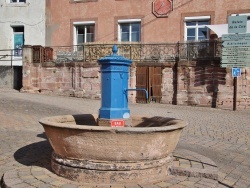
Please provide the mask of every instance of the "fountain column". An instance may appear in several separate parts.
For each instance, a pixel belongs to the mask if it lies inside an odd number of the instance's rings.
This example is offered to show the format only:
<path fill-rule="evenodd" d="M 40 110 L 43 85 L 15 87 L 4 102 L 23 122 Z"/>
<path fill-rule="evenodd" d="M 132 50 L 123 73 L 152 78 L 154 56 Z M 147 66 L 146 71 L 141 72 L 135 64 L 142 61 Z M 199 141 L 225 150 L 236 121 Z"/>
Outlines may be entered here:
<path fill-rule="evenodd" d="M 129 70 L 129 66 L 131 65 L 132 61 L 124 57 L 117 54 L 118 49 L 116 45 L 114 45 L 112 50 L 113 54 L 100 59 L 98 61 L 101 66 L 101 75 L 102 73 L 101 80 L 102 84 L 101 93 L 101 107 L 99 113 L 98 124 L 101 126 L 112 126 L 116 127 L 131 126 L 130 115 L 130 111 L 128 107 L 128 97 L 127 92 L 128 88 Z"/>

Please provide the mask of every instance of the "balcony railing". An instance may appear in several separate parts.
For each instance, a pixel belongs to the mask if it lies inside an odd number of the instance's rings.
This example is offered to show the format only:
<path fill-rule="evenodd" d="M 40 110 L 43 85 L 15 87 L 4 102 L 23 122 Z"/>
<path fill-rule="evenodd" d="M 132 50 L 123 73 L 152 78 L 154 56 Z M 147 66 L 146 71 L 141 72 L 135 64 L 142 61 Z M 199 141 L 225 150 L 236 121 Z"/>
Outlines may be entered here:
<path fill-rule="evenodd" d="M 116 44 L 119 50 L 118 54 L 137 62 L 141 63 L 146 62 L 173 62 L 177 60 L 186 60 L 209 59 L 215 59 L 220 58 L 221 54 L 221 42 L 215 41 L 204 41 L 205 42 L 173 43 L 157 43 L 153 44 L 133 43 L 120 43 Z M 48 62 L 62 63 L 77 62 L 96 62 L 99 58 L 103 57 L 112 53 L 112 48 L 113 44 L 88 43 L 83 45 L 73 46 L 47 47 L 37 46 L 33 46 L 33 63 Z"/>

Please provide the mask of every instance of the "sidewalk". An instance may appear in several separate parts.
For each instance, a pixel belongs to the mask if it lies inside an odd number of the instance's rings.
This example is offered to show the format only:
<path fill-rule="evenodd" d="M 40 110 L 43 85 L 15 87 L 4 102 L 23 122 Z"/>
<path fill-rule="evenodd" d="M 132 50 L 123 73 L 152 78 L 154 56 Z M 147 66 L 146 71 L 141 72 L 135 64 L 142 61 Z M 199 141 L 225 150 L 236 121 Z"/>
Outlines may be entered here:
<path fill-rule="evenodd" d="M 191 173 L 199 172 L 201 177 L 174 176 L 164 182 L 160 182 L 154 185 L 138 185 L 138 187 L 159 187 L 226 187 L 224 188 L 233 187 L 238 188 L 250 187 L 250 110 L 232 111 L 207 108 L 167 105 L 165 104 L 128 104 L 132 115 L 145 115 L 149 116 L 154 115 L 178 118 L 188 121 L 189 125 L 185 128 L 183 132 L 175 154 L 178 159 L 175 163 L 176 171 L 180 175 L 180 168 L 196 169 Z M 77 184 L 61 178 L 50 172 L 50 154 L 52 150 L 46 139 L 43 128 L 38 122 L 40 118 L 48 116 L 68 114 L 93 113 L 98 113 L 100 106 L 100 101 L 86 99 L 55 96 L 50 96 L 38 94 L 28 94 L 22 93 L 12 90 L 6 90 L 0 89 L 0 177 L 5 173 L 5 179 L 10 187 L 87 187 L 87 185 Z M 209 159 L 217 166 L 219 183 L 213 179 L 201 176 L 202 172 L 206 167 L 205 159 Z M 93 185 L 89 187 L 97 187 Z"/>

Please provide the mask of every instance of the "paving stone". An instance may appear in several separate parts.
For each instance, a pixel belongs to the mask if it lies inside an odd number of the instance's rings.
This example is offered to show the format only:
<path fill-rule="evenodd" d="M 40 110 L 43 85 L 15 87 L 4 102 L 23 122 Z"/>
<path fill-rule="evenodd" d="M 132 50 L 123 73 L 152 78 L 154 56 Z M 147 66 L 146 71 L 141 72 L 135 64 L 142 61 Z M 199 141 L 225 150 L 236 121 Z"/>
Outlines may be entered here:
<path fill-rule="evenodd" d="M 159 182 L 161 183 L 157 183 L 156 185 L 162 188 L 166 188 L 174 184 L 167 182 Z"/>
<path fill-rule="evenodd" d="M 59 187 L 65 184 L 64 182 L 58 181 L 54 179 L 52 179 L 54 180 L 50 182 L 50 185 L 54 186 Z"/>
<path fill-rule="evenodd" d="M 79 186 L 70 184 L 65 184 L 59 187 L 62 188 L 77 188 Z"/>
<path fill-rule="evenodd" d="M 38 120 L 42 117 L 65 114 L 95 113 L 99 111 L 100 101 L 96 100 L 70 98 L 64 97 L 14 92 L 11 90 L 7 91 L 0 89 L 0 170 L 0 176 L 7 172 L 24 167 L 19 174 L 21 181 L 14 174 L 10 176 L 8 181 L 15 178 L 20 184 L 27 183 L 35 187 L 55 187 L 52 183 L 63 181 L 63 185 L 72 183 L 71 182 L 53 174 L 44 168 L 50 169 L 50 162 L 51 148 L 44 135 L 44 131 Z M 214 109 L 195 107 L 178 106 L 163 104 L 129 104 L 132 114 L 137 115 L 141 115 L 152 116 L 156 115 L 165 117 L 167 108 L 167 116 L 188 120 L 189 124 L 183 131 L 179 142 L 177 146 L 177 150 L 183 149 L 182 157 L 186 158 L 186 162 L 182 163 L 190 166 L 190 160 L 195 161 L 192 167 L 198 159 L 206 163 L 203 168 L 208 169 L 212 159 L 219 168 L 219 179 L 222 183 L 218 185 L 219 188 L 231 186 L 248 186 L 248 181 L 250 178 L 250 144 L 249 129 L 250 131 L 249 118 L 250 110 L 235 111 Z M 166 181 L 163 183 L 175 186 L 182 186 L 181 183 L 188 181 L 194 182 L 195 186 L 202 186 L 199 182 L 199 178 L 188 177 L 186 180 L 178 180 Z M 33 181 L 29 175 L 34 176 L 37 178 L 41 177 L 41 180 Z M 48 145 L 42 144 L 38 144 L 46 141 Z M 47 179 L 42 176 L 47 174 Z M 41 181 L 42 180 L 48 181 L 46 183 Z M 30 170 L 30 175 L 27 171 Z"/>
<path fill-rule="evenodd" d="M 47 184 L 40 184 L 35 187 L 40 188 L 52 188 L 54 187 Z"/>
<path fill-rule="evenodd" d="M 137 185 L 125 185 L 125 188 L 143 188 L 141 186 Z"/>
<path fill-rule="evenodd" d="M 19 188 L 23 188 L 32 187 L 32 186 L 26 183 L 22 183 L 15 185 L 12 187 Z"/>
<path fill-rule="evenodd" d="M 137 185 L 125 185 L 125 188 L 143 188 L 141 186 Z"/>
<path fill-rule="evenodd" d="M 246 187 L 250 187 L 250 181 L 248 180 L 249 181 L 245 180 L 240 180 L 237 182 L 236 183 L 234 186 L 243 187 L 241 188 Z"/>
<path fill-rule="evenodd" d="M 173 185 L 169 186 L 169 188 L 185 188 L 185 186 L 178 184 Z"/>
<path fill-rule="evenodd" d="M 195 186 L 193 185 L 197 182 L 187 181 L 183 181 L 179 183 L 180 185 L 187 186 Z"/>
<path fill-rule="evenodd" d="M 184 181 L 188 179 L 188 177 L 186 176 L 177 176 L 174 178 L 180 181 Z"/>
<path fill-rule="evenodd" d="M 18 184 L 22 184 L 24 182 L 20 179 L 12 179 L 8 181 L 5 182 L 8 183 L 8 186 L 14 187 Z"/>
<path fill-rule="evenodd" d="M 195 168 L 203 169 L 203 167 L 202 163 L 198 162 L 193 162 L 192 160 L 191 165 L 192 166 L 190 167 Z"/>
<path fill-rule="evenodd" d="M 19 178 L 23 180 L 24 181 L 29 180 L 34 178 L 35 177 L 31 175 L 27 175 L 25 176 L 20 176 Z"/>
<path fill-rule="evenodd" d="M 215 188 L 217 184 L 218 183 L 214 181 L 209 179 L 202 178 L 201 181 L 198 182 L 199 185 L 203 185 L 204 187 L 211 188 Z"/>
<path fill-rule="evenodd" d="M 141 187 L 146 188 L 161 188 L 159 186 L 155 185 L 151 185 L 153 184 L 149 185 L 140 185 Z"/>
<path fill-rule="evenodd" d="M 124 185 L 111 185 L 111 188 L 124 188 L 126 186 Z"/>
<path fill-rule="evenodd" d="M 231 179 L 232 180 L 227 179 L 223 179 L 225 180 L 221 181 L 223 184 L 228 186 L 231 187 L 236 183 L 236 181 Z"/>
<path fill-rule="evenodd" d="M 33 177 L 29 179 L 25 179 L 21 177 L 19 177 L 23 179 L 22 180 L 26 183 L 30 184 L 31 185 L 35 185 L 38 181 L 40 184 L 40 181 Z"/>
<path fill-rule="evenodd" d="M 219 183 L 217 186 L 217 188 L 229 188 L 229 186 L 222 184 Z"/>
<path fill-rule="evenodd" d="M 93 186 L 89 185 L 79 185 L 78 188 L 92 188 L 97 187 L 95 186 L 91 185 Z"/>

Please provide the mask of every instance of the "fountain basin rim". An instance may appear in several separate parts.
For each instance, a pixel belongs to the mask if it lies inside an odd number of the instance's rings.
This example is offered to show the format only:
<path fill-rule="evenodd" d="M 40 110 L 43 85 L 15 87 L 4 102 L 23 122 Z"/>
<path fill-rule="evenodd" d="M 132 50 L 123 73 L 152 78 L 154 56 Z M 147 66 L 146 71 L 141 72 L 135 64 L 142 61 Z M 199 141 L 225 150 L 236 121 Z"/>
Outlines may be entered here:
<path fill-rule="evenodd" d="M 152 132 L 173 131 L 177 129 L 181 129 L 187 126 L 187 122 L 183 121 L 184 120 L 175 119 L 171 120 L 164 124 L 159 126 L 149 127 L 116 127 L 87 125 L 82 125 L 72 124 L 68 122 L 75 122 L 73 115 L 62 115 L 60 116 L 54 116 L 42 118 L 38 121 L 43 125 L 53 127 L 63 128 L 76 129 L 94 131 L 100 131 L 121 132 L 135 132 L 133 133 L 140 132 L 146 132 L 144 133 L 151 132 Z M 97 118 L 97 115 L 93 115 L 93 116 Z M 145 116 L 140 116 L 142 118 Z M 135 117 L 140 117 L 138 116 L 134 116 Z M 148 118 L 150 117 L 146 117 L 144 118 Z M 133 116 L 132 115 L 132 120 L 133 118 Z"/>

